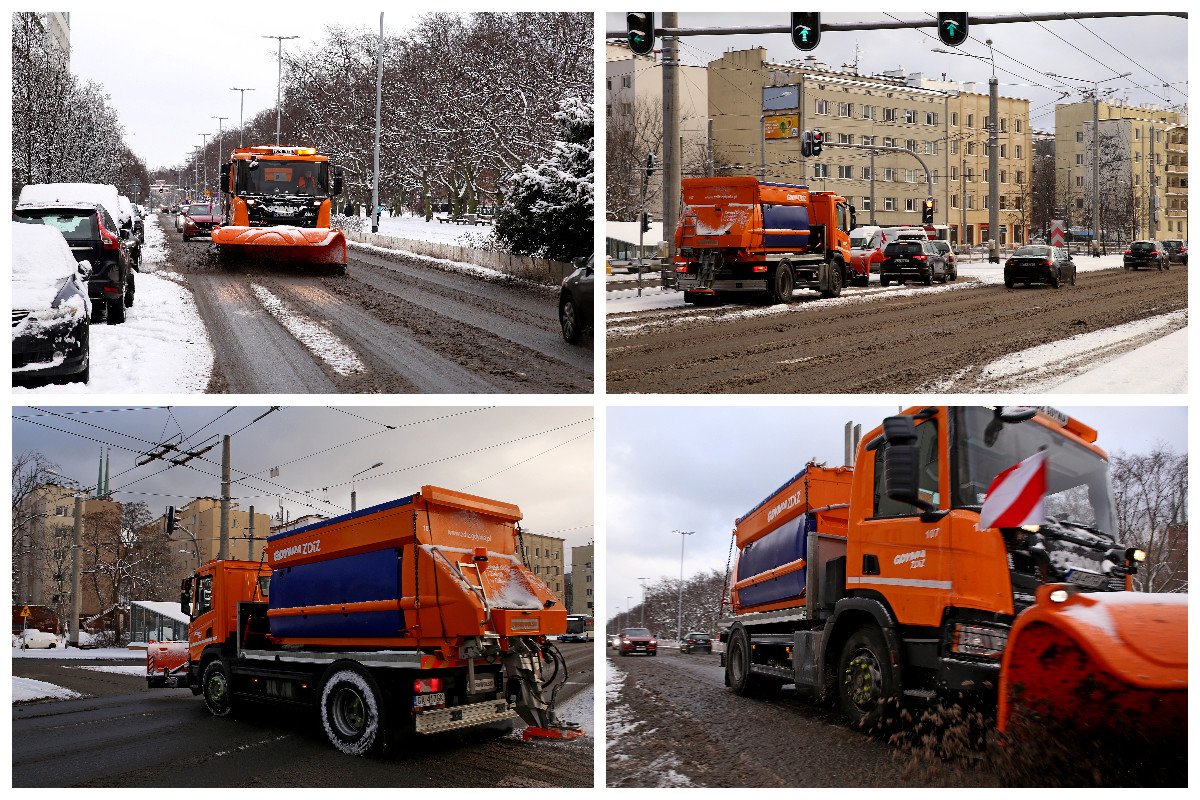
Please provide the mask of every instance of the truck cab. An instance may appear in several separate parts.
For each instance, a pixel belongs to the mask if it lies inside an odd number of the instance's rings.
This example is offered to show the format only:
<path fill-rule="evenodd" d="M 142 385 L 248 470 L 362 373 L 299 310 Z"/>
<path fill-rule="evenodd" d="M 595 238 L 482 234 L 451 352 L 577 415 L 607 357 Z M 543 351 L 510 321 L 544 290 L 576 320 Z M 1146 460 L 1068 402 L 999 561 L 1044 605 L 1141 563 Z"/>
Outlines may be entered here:
<path fill-rule="evenodd" d="M 181 587 L 181 610 L 191 617 L 188 636 L 189 658 L 197 664 L 201 663 L 204 651 L 211 646 L 224 649 L 227 644 L 231 652 L 238 639 L 239 625 L 239 603 L 258 603 L 265 609 L 268 598 L 271 570 L 269 566 L 258 562 L 231 560 L 220 561 L 214 560 L 203 565 L 189 578 L 184 580 Z"/>

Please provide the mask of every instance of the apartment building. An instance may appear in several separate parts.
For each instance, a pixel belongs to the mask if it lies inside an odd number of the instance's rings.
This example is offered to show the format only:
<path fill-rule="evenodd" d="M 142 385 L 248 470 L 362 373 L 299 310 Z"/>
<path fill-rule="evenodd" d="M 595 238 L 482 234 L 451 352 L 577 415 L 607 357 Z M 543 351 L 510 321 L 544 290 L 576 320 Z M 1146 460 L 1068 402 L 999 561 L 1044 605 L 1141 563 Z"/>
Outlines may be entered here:
<path fill-rule="evenodd" d="M 566 608 L 565 573 L 565 562 L 564 558 L 565 540 L 559 537 L 523 532 L 522 536 L 525 563 L 546 585 L 556 596 L 561 604 Z"/>
<path fill-rule="evenodd" d="M 580 614 L 594 614 L 595 609 L 594 550 L 594 542 L 586 545 L 571 547 L 571 595 L 568 605 L 568 609 L 571 613 Z"/>

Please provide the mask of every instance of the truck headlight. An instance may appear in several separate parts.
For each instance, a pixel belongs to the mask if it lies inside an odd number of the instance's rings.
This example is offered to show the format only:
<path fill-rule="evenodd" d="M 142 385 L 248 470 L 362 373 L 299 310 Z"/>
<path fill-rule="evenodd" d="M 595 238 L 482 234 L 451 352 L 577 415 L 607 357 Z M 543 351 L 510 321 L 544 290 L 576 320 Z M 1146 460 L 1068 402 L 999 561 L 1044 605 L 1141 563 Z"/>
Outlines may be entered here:
<path fill-rule="evenodd" d="M 953 626 L 950 650 L 955 653 L 994 659 L 1000 659 L 1007 642 L 1008 629 L 967 623 L 957 623 Z"/>

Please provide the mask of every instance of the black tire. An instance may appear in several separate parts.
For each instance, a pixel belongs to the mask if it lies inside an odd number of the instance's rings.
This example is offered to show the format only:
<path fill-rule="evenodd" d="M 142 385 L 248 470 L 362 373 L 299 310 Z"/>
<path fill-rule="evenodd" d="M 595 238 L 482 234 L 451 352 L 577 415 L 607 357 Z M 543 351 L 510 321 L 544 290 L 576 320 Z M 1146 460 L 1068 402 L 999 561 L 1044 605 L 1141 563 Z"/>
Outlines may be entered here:
<path fill-rule="evenodd" d="M 232 682 L 231 675 L 227 665 L 221 658 L 215 658 L 205 668 L 202 679 L 202 692 L 205 704 L 212 715 L 220 717 L 229 716 L 233 711 Z"/>
<path fill-rule="evenodd" d="M 134 306 L 135 294 L 135 283 L 133 278 L 131 275 L 127 282 L 124 297 L 124 306 L 127 308 Z"/>
<path fill-rule="evenodd" d="M 183 241 L 186 242 L 190 241 L 191 236 L 190 238 L 188 235 L 184 234 L 182 237 Z"/>
<path fill-rule="evenodd" d="M 781 303 L 788 304 L 792 302 L 792 294 L 794 290 L 794 278 L 789 262 L 784 260 L 777 265 L 769 292 L 769 298 L 772 303 Z"/>
<path fill-rule="evenodd" d="M 880 283 L 881 287 L 886 288 L 890 286 L 890 278 L 884 275 L 880 275 Z"/>
<path fill-rule="evenodd" d="M 648 653 L 650 657 L 656 657 L 657 655 L 657 651 L 652 651 Z"/>
<path fill-rule="evenodd" d="M 1030 288 L 1033 282 L 1029 281 L 1024 281 L 1023 284 L 1024 288 Z"/>
<path fill-rule="evenodd" d="M 375 757 L 385 753 L 387 738 L 387 709 L 384 697 L 377 683 L 371 675 L 360 667 L 345 664 L 332 667 L 322 683 L 319 705 L 320 718 L 328 740 L 338 750 L 349 755 Z"/>
<path fill-rule="evenodd" d="M 1049 285 L 1056 289 L 1060 288 L 1061 284 L 1061 276 L 1057 270 L 1049 274 L 1047 281 Z"/>
<path fill-rule="evenodd" d="M 91 309 L 90 324 L 102 324 L 106 321 L 108 305 L 106 300 L 93 298 L 91 301 Z"/>
<path fill-rule="evenodd" d="M 1073 268 L 1071 272 L 1070 285 L 1075 286 L 1077 281 L 1077 269 Z"/>
<path fill-rule="evenodd" d="M 107 324 L 112 325 L 125 323 L 126 317 L 126 311 L 123 293 L 120 298 L 110 301 L 106 301 L 108 306 L 107 315 Z"/>
<path fill-rule="evenodd" d="M 90 364 L 81 371 L 71 376 L 71 381 L 85 384 L 89 382 L 90 378 Z"/>
<path fill-rule="evenodd" d="M 835 260 L 829 264 L 830 270 L 830 283 L 829 288 L 821 291 L 822 298 L 829 299 L 839 297 L 843 286 L 843 268 L 840 261 Z"/>
<path fill-rule="evenodd" d="M 839 661 L 838 680 L 838 699 L 843 712 L 854 727 L 869 730 L 875 728 L 882 718 L 886 702 L 897 694 L 896 680 L 891 665 L 891 660 L 881 631 L 873 626 L 855 631 L 844 644 Z"/>
<path fill-rule="evenodd" d="M 932 285 L 933 280 L 932 269 L 930 269 L 929 273 L 925 275 L 922 279 L 922 283 L 926 286 Z"/>
<path fill-rule="evenodd" d="M 583 327 L 581 309 L 577 308 L 574 298 L 569 294 L 565 294 L 560 302 L 559 315 L 563 338 L 567 342 L 571 344 L 577 344 L 581 341 L 583 334 Z"/>

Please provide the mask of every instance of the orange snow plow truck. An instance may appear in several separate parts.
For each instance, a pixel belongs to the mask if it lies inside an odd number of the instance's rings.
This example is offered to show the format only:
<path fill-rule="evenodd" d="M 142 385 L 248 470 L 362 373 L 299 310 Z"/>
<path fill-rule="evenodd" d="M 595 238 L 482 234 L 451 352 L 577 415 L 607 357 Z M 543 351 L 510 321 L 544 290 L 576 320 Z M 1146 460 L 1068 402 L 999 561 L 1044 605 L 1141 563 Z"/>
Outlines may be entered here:
<path fill-rule="evenodd" d="M 527 723 L 524 738 L 573 738 L 583 734 L 580 726 L 558 720 L 553 709 L 555 695 L 568 678 L 566 662 L 547 637 L 566 632 L 566 610 L 523 562 L 518 506 L 432 486 L 423 486 L 418 494 L 268 537 L 262 563 L 231 560 L 207 562 L 182 586 L 181 607 L 191 618 L 187 643 L 150 644 L 147 657 L 149 686 L 189 686 L 215 716 L 225 716 L 247 703 L 314 706 L 329 741 L 343 753 L 379 756 L 402 736 L 483 727 L 506 731 L 518 716 Z"/>
<path fill-rule="evenodd" d="M 837 297 L 849 282 L 851 258 L 849 231 L 855 227 L 855 209 L 837 193 L 812 191 L 807 186 L 762 182 L 751 176 L 688 178 L 682 179 L 682 210 L 676 235 L 676 286 L 684 291 L 685 302 L 694 303 L 747 294 L 766 295 L 774 303 L 791 303 L 794 288 L 819 290 L 823 297 Z"/>
<path fill-rule="evenodd" d="M 854 466 L 831 468 L 810 464 L 735 523 L 734 535 L 739 555 L 730 588 L 731 615 L 721 621 L 726 684 L 739 694 L 769 693 L 787 683 L 837 703 L 853 724 L 874 729 L 898 700 L 970 699 L 998 706 L 998 727 L 1004 732 L 1015 713 L 1046 716 L 1076 732 L 1122 732 L 1141 742 L 1186 742 L 1186 596 L 1132 592 L 1132 580 L 1145 553 L 1117 543 L 1107 457 L 1095 444 L 1097 431 L 1050 408 L 918 407 L 889 418 L 857 444 Z M 1043 523 L 1016 528 L 980 529 L 981 507 L 995 477 L 1040 450 L 1048 451 Z"/>
<path fill-rule="evenodd" d="M 224 196 L 223 222 L 212 230 L 212 238 L 224 259 L 245 259 L 292 263 L 322 264 L 344 269 L 347 262 L 347 247 L 344 232 L 331 226 L 332 198 L 341 193 L 343 178 L 340 168 L 331 169 L 328 156 L 318 154 L 314 148 L 257 145 L 233 150 L 228 163 L 221 166 L 221 190 Z"/>

